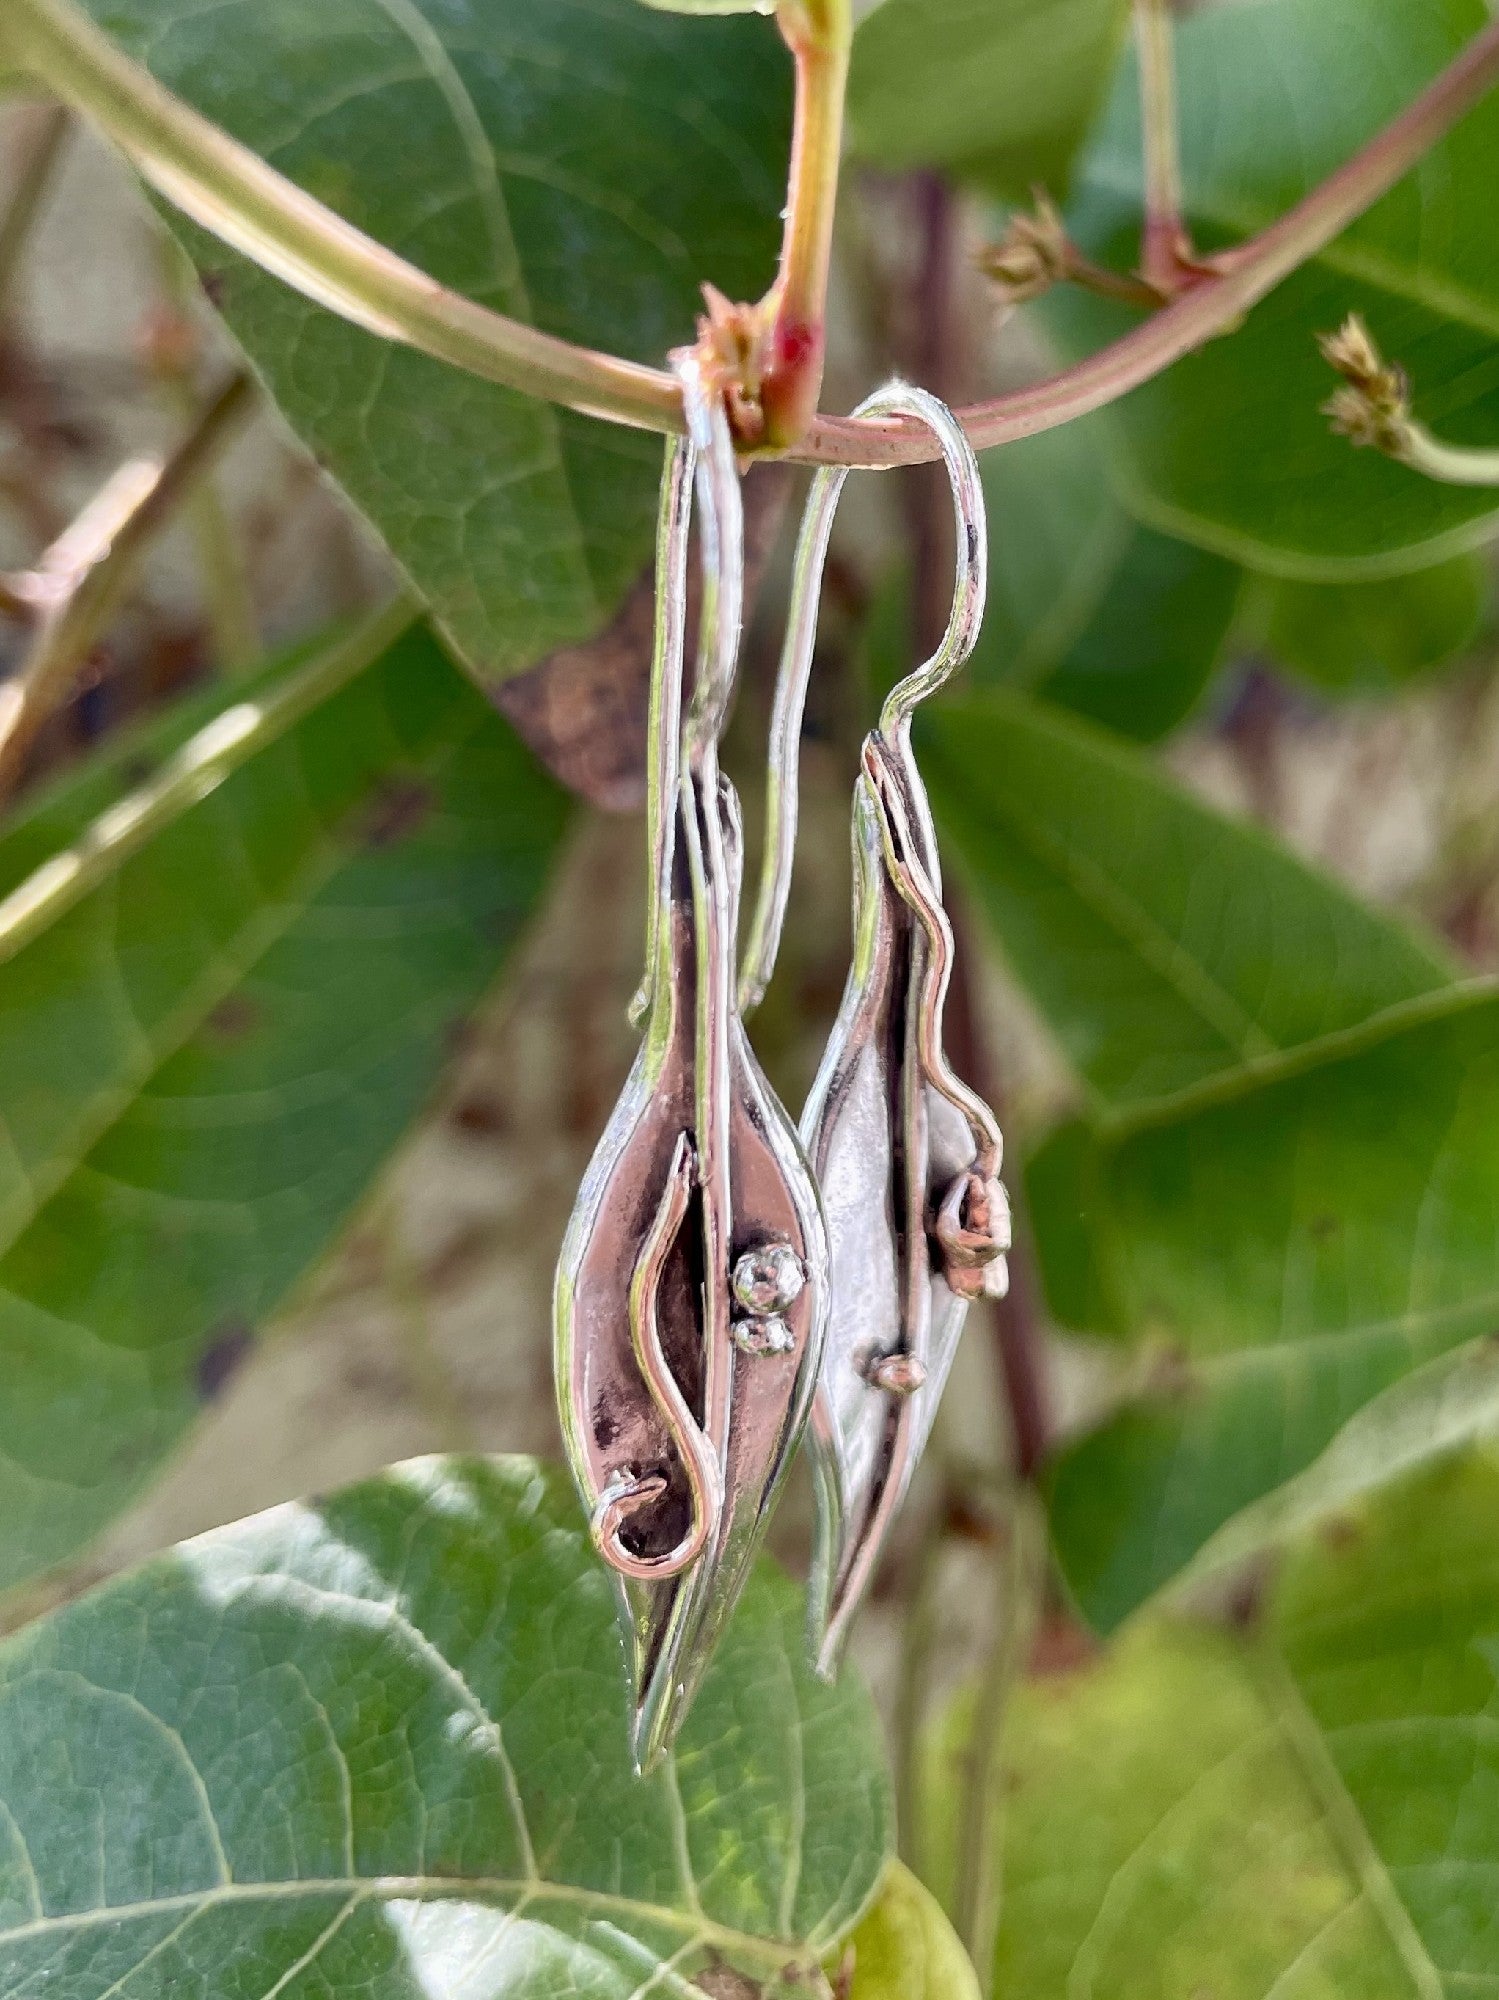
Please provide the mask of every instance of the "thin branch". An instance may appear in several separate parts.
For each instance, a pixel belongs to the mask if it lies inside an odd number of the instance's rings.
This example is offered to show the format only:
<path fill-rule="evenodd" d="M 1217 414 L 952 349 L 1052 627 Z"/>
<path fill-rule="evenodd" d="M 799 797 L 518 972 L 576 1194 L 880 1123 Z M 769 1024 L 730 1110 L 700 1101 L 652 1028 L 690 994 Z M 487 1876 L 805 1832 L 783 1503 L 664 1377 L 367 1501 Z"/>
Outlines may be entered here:
<path fill-rule="evenodd" d="M 1184 221 L 1180 167 L 1172 0 L 1133 0 L 1140 83 L 1144 180 L 1144 216 L 1140 270 L 1146 282 L 1167 298 L 1179 291 L 1194 262 L 1190 238 Z"/>
<path fill-rule="evenodd" d="M 731 301 L 710 284 L 702 285 L 708 312 L 699 320 L 699 351 L 723 395 L 740 451 L 781 450 L 797 445 L 816 413 L 826 352 L 826 304 L 841 153 L 845 92 L 853 33 L 851 0 L 780 0 L 774 11 L 793 60 L 795 77 L 794 117 L 781 254 L 775 283 L 759 302 Z"/>
<path fill-rule="evenodd" d="M 976 1965 L 988 1962 L 997 1918 L 1000 1889 L 994 1854 L 998 1815 L 995 1780 L 1010 1700 L 1026 1666 L 1039 1617 L 1045 1570 L 1046 1533 L 1041 1505 L 1033 1489 L 1023 1484 L 1014 1489 L 998 1580 L 995 1640 L 977 1691 L 957 1812 L 957 1877 L 954 1896 L 954 1925 Z"/>
<path fill-rule="evenodd" d="M 195 543 L 203 595 L 217 664 L 231 674 L 250 665 L 262 649 L 255 602 L 234 525 L 214 475 L 201 479 L 186 504 Z M 179 423 L 190 424 L 198 406 L 199 329 L 193 315 L 192 266 L 174 241 L 163 235 L 158 241 L 163 296 L 161 308 L 149 326 L 146 342 L 147 358 Z"/>
<path fill-rule="evenodd" d="M 12 597 L 29 607 L 37 622 L 34 640 L 18 673 L 0 688 L 0 799 L 13 792 L 38 732 L 70 691 L 99 634 L 128 589 L 146 547 L 215 458 L 253 403 L 253 387 L 248 372 L 232 375 L 170 460 L 138 459 L 123 465 L 31 571 L 7 579 Z"/>
<path fill-rule="evenodd" d="M 1396 455 L 1402 464 L 1436 482 L 1459 486 L 1490 488 L 1499 487 L 1499 451 L 1453 446 L 1442 441 L 1417 420 L 1411 419 L 1403 449 Z"/>
<path fill-rule="evenodd" d="M 411 345 L 462 369 L 540 397 L 648 429 L 680 429 L 680 388 L 668 374 L 579 347 L 504 317 L 446 288 L 347 222 L 165 89 L 117 48 L 72 0 L 5 0 L 7 45 L 14 59 L 108 132 L 160 194 L 199 224 L 316 302 L 389 340 Z"/>
<path fill-rule="evenodd" d="M 947 1525 L 947 1492 L 936 1497 L 924 1520 L 911 1565 L 913 1581 L 902 1621 L 898 1681 L 891 1721 L 896 1802 L 896 1827 L 900 1856 L 918 1872 L 927 1853 L 923 1820 L 923 1781 L 922 1736 L 930 1693 L 943 1575 L 942 1555 Z"/>
<path fill-rule="evenodd" d="M 853 30 L 851 0 L 792 0 L 780 10 L 781 26 L 796 63 L 796 103 L 784 240 L 766 368 L 761 390 L 768 443 L 781 446 L 799 441 L 816 413 L 823 373 L 827 290 L 841 155 L 844 108 Z"/>
<path fill-rule="evenodd" d="M 1198 285 L 1111 345 L 1056 376 L 958 412 L 974 448 L 981 451 L 1068 423 L 1130 393 L 1233 324 L 1396 184 L 1499 80 L 1499 25 L 1498 21 L 1482 31 L 1404 112 L 1292 210 L 1236 250 L 1233 268 Z M 935 449 L 908 420 L 860 420 L 820 418 L 795 456 L 811 461 L 882 468 L 929 458 Z"/>
<path fill-rule="evenodd" d="M 7 314 L 18 265 L 49 192 L 72 119 L 64 105 L 52 104 L 33 108 L 19 146 L 20 162 L 16 183 L 0 224 L 0 319 Z"/>
<path fill-rule="evenodd" d="M 1499 450 L 1453 446 L 1440 440 L 1412 414 L 1410 381 L 1403 369 L 1386 363 L 1360 316 L 1351 314 L 1337 334 L 1320 337 L 1323 354 L 1345 381 L 1323 407 L 1335 432 L 1347 437 L 1356 448 L 1372 448 L 1436 482 L 1469 487 L 1499 487 Z"/>
<path fill-rule="evenodd" d="M 167 91 L 115 47 L 70 0 L 6 0 L 5 33 L 16 60 L 104 127 L 163 195 L 208 229 L 314 299 L 388 339 L 414 346 L 484 378 L 627 424 L 660 430 L 681 428 L 679 387 L 666 373 L 580 348 L 503 317 L 445 288 L 337 216 Z M 1089 359 L 1043 382 L 961 411 L 972 444 L 982 450 L 1057 426 L 1115 401 L 1228 327 L 1384 194 L 1499 81 L 1499 21 L 1484 29 L 1411 106 L 1288 214 L 1235 251 L 1233 269 L 1196 285 L 1147 322 Z M 937 452 L 929 430 L 912 420 L 821 417 L 789 456 L 801 461 L 879 467 L 930 460 Z"/>
<path fill-rule="evenodd" d="M 1085 256 L 1071 239 L 1060 211 L 1041 188 L 1036 190 L 1032 212 L 1018 210 L 1011 215 L 1004 237 L 980 253 L 979 267 L 994 285 L 1003 305 L 1012 308 L 1041 296 L 1058 284 L 1071 283 L 1120 303 L 1152 311 L 1166 302 L 1167 294 L 1137 275 L 1118 272 Z"/>
<path fill-rule="evenodd" d="M 410 599 L 396 599 L 341 642 L 326 647 L 278 685 L 219 714 L 170 757 L 154 777 L 113 804 L 88 827 L 75 844 L 47 859 L 0 901 L 0 964 L 4 963 L 119 867 L 122 860 L 191 808 L 234 771 L 364 671 L 408 629 L 419 614 Z"/>

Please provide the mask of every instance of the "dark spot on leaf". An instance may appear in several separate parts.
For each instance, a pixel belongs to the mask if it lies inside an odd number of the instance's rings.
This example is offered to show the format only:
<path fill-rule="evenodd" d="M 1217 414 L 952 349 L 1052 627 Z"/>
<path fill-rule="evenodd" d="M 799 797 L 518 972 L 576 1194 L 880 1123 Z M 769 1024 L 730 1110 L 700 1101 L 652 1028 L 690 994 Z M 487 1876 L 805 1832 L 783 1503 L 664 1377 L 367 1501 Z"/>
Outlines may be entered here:
<path fill-rule="evenodd" d="M 455 1057 L 462 1055 L 474 1044 L 474 1024 L 471 1016 L 465 1015 L 456 1018 L 448 1024 L 444 1032 L 444 1040 L 448 1056 Z"/>
<path fill-rule="evenodd" d="M 1198 1390 L 1199 1385 L 1186 1351 L 1178 1345 L 1162 1347 L 1152 1359 L 1148 1375 L 1148 1388 L 1151 1393 L 1161 1397 L 1184 1398 Z"/>
<path fill-rule="evenodd" d="M 229 1042 L 241 1039 L 260 1024 L 262 1010 L 245 995 L 231 995 L 210 1011 L 205 1024 L 210 1033 L 221 1041 Z"/>
<path fill-rule="evenodd" d="M 1310 1222 L 1310 1233 L 1314 1240 L 1321 1242 L 1326 1241 L 1337 1233 L 1340 1227 L 1340 1218 L 1334 1215 L 1319 1215 Z"/>
<path fill-rule="evenodd" d="M 410 835 L 426 819 L 433 805 L 433 794 L 430 788 L 415 781 L 390 783 L 379 792 L 368 815 L 363 834 L 365 844 L 374 849 L 384 848 Z"/>
<path fill-rule="evenodd" d="M 477 1094 L 466 1098 L 457 1106 L 453 1114 L 453 1122 L 463 1131 L 484 1136 L 499 1134 L 508 1130 L 509 1118 L 504 1102 L 495 1097 Z"/>
<path fill-rule="evenodd" d="M 1353 1518 L 1346 1515 L 1332 1517 L 1321 1526 L 1319 1538 L 1326 1547 L 1336 1552 L 1344 1552 L 1358 1545 L 1362 1538 L 1361 1529 Z"/>
<path fill-rule="evenodd" d="M 204 295 L 211 305 L 218 309 L 222 306 L 226 285 L 226 275 L 222 271 L 212 270 L 204 270 L 200 277 L 201 288 Z"/>
<path fill-rule="evenodd" d="M 1033 1643 L 1028 1670 L 1033 1679 L 1070 1675 L 1097 1664 L 1101 1651 L 1098 1640 L 1079 1619 L 1064 1611 L 1057 1611 L 1043 1618 Z"/>
<path fill-rule="evenodd" d="M 606 628 L 579 644 L 562 647 L 525 672 L 490 690 L 494 702 L 545 766 L 567 788 L 607 812 L 628 813 L 639 810 L 645 799 L 650 666 L 655 612 L 654 573 L 647 568 Z M 744 487 L 746 619 L 752 609 L 793 483 L 788 466 L 764 464 L 751 467 Z M 698 577 L 695 564 L 689 574 L 688 630 L 696 629 Z"/>
<path fill-rule="evenodd" d="M 1234 1629 L 1247 1630 L 1257 1624 L 1262 1612 L 1268 1580 L 1267 1565 L 1261 1563 L 1254 1566 L 1236 1581 L 1229 1595 L 1226 1610 L 1227 1621 Z"/>
<path fill-rule="evenodd" d="M 247 1322 L 233 1321 L 220 1328 L 200 1355 L 196 1370 L 196 1384 L 200 1400 L 211 1403 L 221 1395 L 249 1352 L 253 1339 L 253 1330 Z"/>
<path fill-rule="evenodd" d="M 695 1983 L 710 2000 L 763 2000 L 767 1989 L 758 1982 L 753 1981 L 724 1963 L 720 1962 L 696 1974 Z"/>

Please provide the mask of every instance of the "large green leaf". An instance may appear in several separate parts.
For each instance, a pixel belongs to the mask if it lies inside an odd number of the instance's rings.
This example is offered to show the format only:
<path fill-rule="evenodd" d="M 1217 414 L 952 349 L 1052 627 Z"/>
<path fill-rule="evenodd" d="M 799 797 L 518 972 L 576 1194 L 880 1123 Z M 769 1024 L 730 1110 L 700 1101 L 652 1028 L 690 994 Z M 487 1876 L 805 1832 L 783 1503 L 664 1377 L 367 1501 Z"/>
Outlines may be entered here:
<path fill-rule="evenodd" d="M 235 0 L 205 9 L 194 0 L 87 0 L 93 16 L 162 81 L 349 220 L 453 288 L 549 332 L 653 364 L 690 335 L 704 279 L 733 296 L 758 296 L 773 276 L 789 131 L 789 59 L 777 33 L 763 20 L 687 20 L 624 0 L 496 0 L 461 8 L 436 0 Z M 342 322 L 195 232 L 189 240 L 222 310 L 295 428 L 380 531 L 480 679 L 493 683 L 601 627 L 650 557 L 660 452 L 657 442 L 472 379 Z"/>
<path fill-rule="evenodd" d="M 1349 569 L 1376 572 L 1425 562 L 1493 522 L 1494 494 L 1440 485 L 1330 434 L 1319 408 L 1333 383 L 1313 337 L 1357 309 L 1414 375 L 1421 414 L 1456 441 L 1499 442 L 1499 376 L 1494 361 L 1499 301 L 1488 194 L 1499 158 L 1499 104 L 1491 100 L 1469 116 L 1402 184 L 1252 313 L 1243 329 L 1213 343 L 1128 399 L 1114 414 L 1121 468 L 1135 507 L 1156 525 L 1267 570 L 1330 580 Z M 1189 216 L 1204 247 L 1243 239 L 1293 203 L 1393 116 L 1490 19 L 1482 0 L 1227 0 L 1182 19 L 1178 32 L 1182 146 Z M 1074 224 L 1086 246 L 1125 269 L 1138 257 L 1141 155 L 1133 60 L 1123 64 L 1109 111 L 1081 167 Z M 1046 316 L 1073 351 L 1095 347 L 1133 322 L 1130 313 L 1072 292 L 1049 304 Z"/>
<path fill-rule="evenodd" d="M 1142 1625 L 1099 1659 L 1023 1689 L 1008 1719 L 995 1794 L 994 1837 L 1003 1854 L 1003 1914 L 991 1970 L 994 2000 L 1178 2000 L 1208 1994 L 1215 2000 L 1456 2000 L 1499 1984 L 1492 1876 L 1499 1856 L 1499 1596 L 1493 1550 L 1499 1467 L 1482 1457 L 1440 1469 L 1301 1552 L 1263 1611 L 1236 1633 L 1175 1620 Z M 951 1719 L 931 1774 L 935 1788 L 954 1785 L 966 1717 Z"/>
<path fill-rule="evenodd" d="M 1380 1009 L 1445 985 L 1451 972 L 1435 949 L 1359 903 L 1253 828 L 1228 821 L 1169 782 L 1140 753 L 1038 703 L 998 693 L 943 705 L 925 727 L 923 755 L 937 813 L 970 892 L 1077 1069 L 1099 1100 L 1118 1104 L 1160 1095 L 1356 1024 Z"/>
<path fill-rule="evenodd" d="M 1265 642 L 1274 656 L 1299 676 L 1331 694 L 1381 694 L 1463 654 L 1476 637 L 1490 591 L 1489 565 L 1479 556 L 1470 554 L 1403 576 L 1354 584 L 1324 585 L 1284 582 L 1274 586 Z"/>
<path fill-rule="evenodd" d="M 1061 1562 L 1087 1616 L 1108 1628 L 1179 1572 L 1232 1517 L 1316 1465 L 1359 1413 L 1417 1368 L 1494 1331 L 1499 1304 L 1499 997 L 1485 990 L 1440 995 L 1288 1057 L 1259 1077 L 1251 1071 L 1108 1124 L 1078 1185 L 1086 1189 L 1088 1234 L 1120 1321 L 1142 1344 L 1142 1385 L 1102 1427 L 1067 1450 L 1051 1473 L 1052 1528 Z M 1381 1423 L 1370 1417 L 1370 1430 L 1341 1444 L 1356 1466 L 1380 1445 Z M 1419 1450 L 1419 1430 L 1405 1424 L 1392 1463 Z M 1044 1241 L 1054 1212 L 1042 1203 L 1032 1213 Z M 1077 1225 L 1063 1221 L 1063 1246 Z"/>
<path fill-rule="evenodd" d="M 1035 179 L 1059 186 L 1103 89 L 1125 12 L 1123 0 L 882 0 L 855 35 L 847 102 L 851 142 L 856 155 L 885 167 L 951 166 L 1002 190 L 1023 192 Z"/>
<path fill-rule="evenodd" d="M 170 735 L 116 751 L 0 839 L 0 946 L 8 1002 L 0 1019 L 0 1373 L 0 1583 L 8 1584 L 73 1552 L 133 1494 L 336 1230 L 429 1091 L 457 1025 L 493 975 L 537 901 L 566 816 L 563 798 L 432 640 L 416 630 L 392 646 L 377 635 L 318 650 L 274 684 L 257 685 L 165 761 L 161 780 L 180 808 L 162 821 L 148 787 L 88 819 L 118 779 L 121 756 L 160 755 Z"/>
<path fill-rule="evenodd" d="M 631 1771 L 624 1664 L 608 1575 L 593 1553 L 565 1477 L 520 1460 L 426 1460 L 316 1503 L 284 1507 L 185 1545 L 11 1641 L 0 1658 L 0 1989 L 59 2000 L 267 2000 L 619 2000 L 694 1995 L 693 1973 L 725 1965 L 778 1991 L 781 1972 L 813 1963 L 857 1918 L 886 1860 L 889 1812 L 877 1718 L 855 1677 L 825 1687 L 806 1664 L 802 1594 L 766 1567 L 756 1573 L 673 1756 L 648 1780 Z"/>
<path fill-rule="evenodd" d="M 1011 683 L 1140 739 L 1158 737 L 1184 718 L 1201 695 L 1218 657 L 1239 595 L 1240 571 L 1221 558 L 1139 524 L 1118 497 L 1096 419 L 1039 434 L 985 455 L 983 469 L 990 528 L 990 585 L 985 627 L 970 672 L 979 682 Z"/>

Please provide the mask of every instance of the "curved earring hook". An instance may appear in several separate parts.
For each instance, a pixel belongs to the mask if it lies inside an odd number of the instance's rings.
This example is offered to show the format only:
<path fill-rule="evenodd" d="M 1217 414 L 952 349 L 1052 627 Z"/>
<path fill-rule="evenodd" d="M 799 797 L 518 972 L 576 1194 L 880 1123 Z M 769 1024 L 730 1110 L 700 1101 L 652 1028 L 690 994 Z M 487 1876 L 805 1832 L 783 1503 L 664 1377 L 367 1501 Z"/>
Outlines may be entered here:
<path fill-rule="evenodd" d="M 696 451 L 696 486 L 701 518 L 700 534 L 702 595 L 699 650 L 693 695 L 682 734 L 682 751 L 689 770 L 697 770 L 716 747 L 725 724 L 736 673 L 744 601 L 742 496 L 736 455 L 723 397 L 709 393 L 698 357 L 691 351 L 677 358 L 689 436 Z"/>
<path fill-rule="evenodd" d="M 689 352 L 677 359 L 689 435 L 668 443 L 656 543 L 657 592 L 648 730 L 648 817 L 651 883 L 644 976 L 629 1008 L 629 1020 L 638 1024 L 648 1013 L 657 982 L 663 910 L 670 899 L 678 785 L 684 748 L 691 768 L 721 736 L 734 683 L 743 607 L 743 504 L 732 438 L 722 400 L 709 395 L 697 358 Z M 694 490 L 700 507 L 701 613 L 694 692 L 685 728 L 682 719 L 688 561 Z"/>
<path fill-rule="evenodd" d="M 832 467 L 819 471 L 812 483 L 796 548 L 787 630 L 777 677 L 769 745 L 764 851 L 757 900 L 744 952 L 739 992 L 740 1012 L 746 1016 L 760 1003 L 772 975 L 781 939 L 793 867 L 798 803 L 800 734 L 816 638 L 822 581 L 834 518 L 850 468 Z M 889 739 L 903 738 L 916 705 L 943 685 L 971 654 L 981 626 L 987 590 L 986 513 L 978 464 L 964 431 L 946 405 L 926 391 L 896 379 L 859 404 L 855 416 L 905 414 L 926 422 L 937 439 L 951 482 L 956 530 L 954 599 L 946 631 L 933 656 L 890 691 L 881 711 L 878 731 Z"/>

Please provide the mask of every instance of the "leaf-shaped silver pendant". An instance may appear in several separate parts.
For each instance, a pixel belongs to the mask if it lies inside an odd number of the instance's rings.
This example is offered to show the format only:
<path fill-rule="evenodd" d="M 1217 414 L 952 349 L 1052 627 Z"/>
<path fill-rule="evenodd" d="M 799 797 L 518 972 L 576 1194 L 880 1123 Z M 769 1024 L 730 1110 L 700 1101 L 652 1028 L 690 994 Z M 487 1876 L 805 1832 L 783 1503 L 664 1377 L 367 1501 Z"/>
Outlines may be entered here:
<path fill-rule="evenodd" d="M 820 1358 L 827 1303 L 827 1247 L 819 1202 L 793 1126 L 763 1077 L 732 1005 L 732 942 L 738 901 L 737 812 L 726 782 L 709 801 L 689 782 L 680 805 L 667 936 L 669 976 L 657 980 L 644 1044 L 583 1182 L 559 1265 L 556 1305 L 557 1370 L 565 1436 L 579 1484 L 590 1501 L 599 1548 L 621 1576 L 638 1693 L 636 1756 L 647 1768 L 673 1738 L 744 1580 L 782 1476 L 806 1421 Z"/>
<path fill-rule="evenodd" d="M 678 743 L 686 539 L 694 449 L 680 446 L 667 465 L 658 572 L 661 579 L 652 715 L 654 882 L 643 1045 L 581 1187 L 559 1263 L 555 1296 L 556 1375 L 565 1442 L 600 1551 L 618 1578 L 638 1700 L 633 1731 L 638 1762 L 647 1769 L 671 1743 L 742 1586 L 782 1477 L 808 1418 L 826 1323 L 828 1246 L 816 1190 L 794 1126 L 765 1081 L 744 1036 L 734 993 L 742 856 L 738 803 L 715 758 L 738 636 L 738 482 L 727 427 L 688 375 L 683 386 L 703 456 L 695 461 L 704 505 L 705 639 L 691 713 Z"/>
<path fill-rule="evenodd" d="M 820 1513 L 812 1599 L 813 1646 L 820 1670 L 830 1675 L 930 1431 L 972 1297 L 1007 1285 L 1008 1207 L 998 1178 L 1002 1147 L 994 1114 L 952 1072 L 943 1048 L 943 1017 L 953 949 L 928 801 L 911 751 L 911 715 L 971 654 L 982 618 L 987 578 L 987 534 L 982 484 L 973 452 L 954 414 L 927 392 L 896 380 L 865 400 L 855 415 L 915 417 L 932 431 L 951 480 L 955 531 L 954 597 L 947 627 L 934 654 L 892 689 L 864 749 L 854 800 L 854 955 L 842 1005 L 800 1128 L 822 1194 L 829 1229 L 831 1292 L 829 1330 L 811 1426 Z M 740 992 L 745 1012 L 757 1005 L 772 975 L 787 906 L 794 857 L 800 727 L 815 647 L 821 581 L 846 468 L 828 467 L 814 477 L 797 542 L 786 634 L 777 678 L 768 766 L 765 855 Z"/>
<path fill-rule="evenodd" d="M 829 1233 L 831 1300 L 827 1341 L 810 1431 L 819 1492 L 819 1539 L 814 1568 L 812 1624 L 819 1670 L 831 1674 L 932 1426 L 973 1296 L 1004 1289 L 1010 1218 L 999 1176 L 999 1135 L 991 1112 L 951 1074 L 942 1046 L 942 1021 L 952 950 L 925 796 L 903 730 L 893 745 L 877 732 L 867 739 L 854 799 L 855 949 L 842 1006 L 802 1120 L 803 1139 L 821 1190 Z"/>

